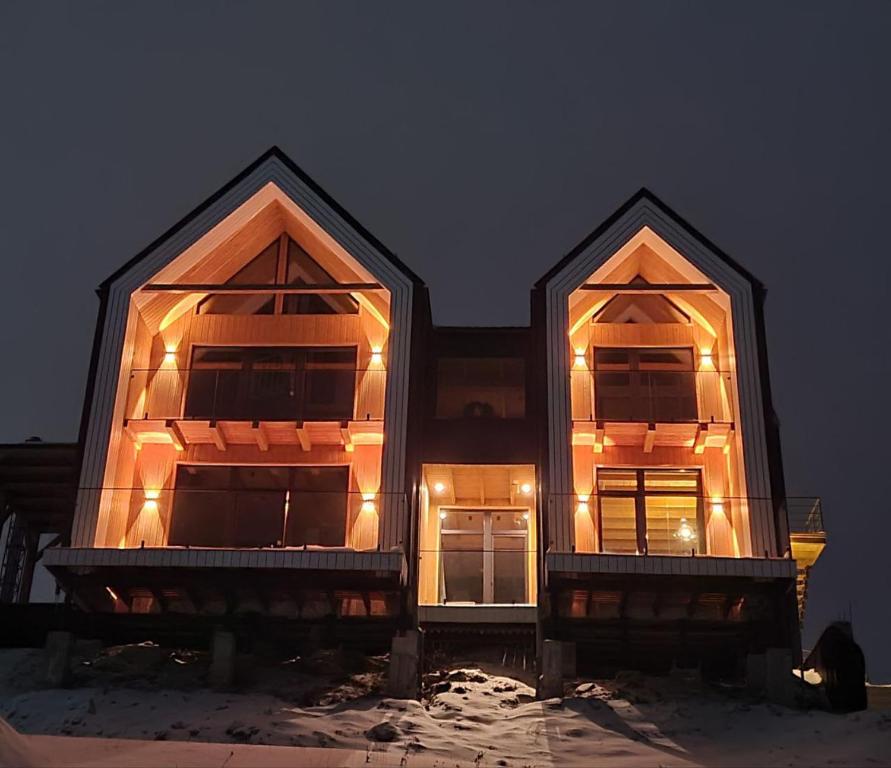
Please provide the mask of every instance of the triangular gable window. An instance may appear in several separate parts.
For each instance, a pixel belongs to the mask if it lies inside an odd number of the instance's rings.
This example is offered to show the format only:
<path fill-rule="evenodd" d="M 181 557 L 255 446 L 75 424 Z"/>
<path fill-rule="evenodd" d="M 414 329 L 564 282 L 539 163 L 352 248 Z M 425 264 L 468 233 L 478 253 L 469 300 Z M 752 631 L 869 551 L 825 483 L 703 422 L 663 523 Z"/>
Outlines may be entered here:
<path fill-rule="evenodd" d="M 197 306 L 197 314 L 232 315 L 302 314 L 357 314 L 358 303 L 350 294 L 327 293 L 287 294 L 245 293 L 233 294 L 217 293 L 206 296 Z M 297 285 L 302 286 L 325 285 L 335 285 L 336 281 L 307 252 L 291 239 L 287 238 L 285 246 L 277 239 L 226 281 L 225 285 Z M 279 275 L 284 275 L 284 281 L 279 279 Z"/>

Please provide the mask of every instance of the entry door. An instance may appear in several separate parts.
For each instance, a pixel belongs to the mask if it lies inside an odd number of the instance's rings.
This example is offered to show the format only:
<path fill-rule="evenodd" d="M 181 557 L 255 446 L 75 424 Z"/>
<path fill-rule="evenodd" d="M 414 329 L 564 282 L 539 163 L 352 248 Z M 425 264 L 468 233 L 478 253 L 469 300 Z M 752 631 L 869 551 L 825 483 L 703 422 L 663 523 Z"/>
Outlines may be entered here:
<path fill-rule="evenodd" d="M 441 524 L 441 562 L 440 597 L 442 603 L 507 604 L 528 602 L 526 569 L 528 542 L 527 512 L 511 510 L 489 510 L 443 509 Z"/>

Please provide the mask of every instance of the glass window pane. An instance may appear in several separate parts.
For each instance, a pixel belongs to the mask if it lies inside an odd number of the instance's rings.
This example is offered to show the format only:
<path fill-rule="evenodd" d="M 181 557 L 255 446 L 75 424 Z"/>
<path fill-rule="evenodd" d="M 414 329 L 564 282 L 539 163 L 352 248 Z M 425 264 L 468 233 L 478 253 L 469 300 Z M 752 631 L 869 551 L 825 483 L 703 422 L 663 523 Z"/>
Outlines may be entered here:
<path fill-rule="evenodd" d="M 442 602 L 460 602 L 483 603 L 483 534 L 442 534 L 442 567 L 443 571 L 442 592 Z M 482 514 L 476 516 L 482 519 Z"/>
<path fill-rule="evenodd" d="M 493 598 L 495 603 L 523 603 L 527 601 L 526 590 L 526 567 L 527 563 L 526 542 L 526 536 L 508 536 L 495 534 L 493 538 L 493 545 L 494 589 Z"/>
<path fill-rule="evenodd" d="M 198 303 L 197 314 L 219 314 L 242 315 L 272 314 L 274 310 L 274 296 L 270 294 L 211 294 Z M 226 280 L 226 284 L 237 285 L 272 285 L 276 281 L 278 241 L 276 240 L 230 278 Z"/>
<path fill-rule="evenodd" d="M 288 516 L 285 545 L 290 546 L 314 545 L 327 546 L 344 546 L 346 542 L 346 521 L 348 493 L 348 467 L 299 467 L 291 469 Z"/>
<path fill-rule="evenodd" d="M 350 294 L 293 294 L 285 295 L 283 309 L 284 314 L 356 314 L 358 310 L 358 303 Z M 286 280 L 289 285 L 305 285 L 329 284 L 338 282 L 326 271 L 295 241 L 289 240 L 288 247 Z"/>
<path fill-rule="evenodd" d="M 598 487 L 600 491 L 616 491 L 635 492 L 637 489 L 637 472 L 634 470 L 607 470 L 599 469 L 597 475 Z"/>
<path fill-rule="evenodd" d="M 302 418 L 307 420 L 330 419 L 346 420 L 353 418 L 356 387 L 356 347 L 341 348 L 309 349 L 306 354 L 305 388 L 303 402 Z"/>
<path fill-rule="evenodd" d="M 684 555 L 689 554 L 692 548 L 698 550 L 697 511 L 697 496 L 646 496 L 646 524 L 647 550 L 649 554 Z"/>
<path fill-rule="evenodd" d="M 693 371 L 693 350 L 688 348 L 655 348 L 637 350 L 640 370 L 666 370 Z"/>
<path fill-rule="evenodd" d="M 631 497 L 618 497 L 600 496 L 599 501 L 602 537 L 601 548 L 603 552 L 636 554 L 638 550 L 635 507 L 635 499 Z"/>
<path fill-rule="evenodd" d="M 695 493 L 698 489 L 699 475 L 698 470 L 677 470 L 655 471 L 648 470 L 644 472 L 646 490 L 676 492 L 691 491 Z"/>
<path fill-rule="evenodd" d="M 463 418 L 523 418 L 525 414 L 525 365 L 522 358 L 439 358 L 437 365 L 437 383 L 436 418 L 446 419 Z"/>

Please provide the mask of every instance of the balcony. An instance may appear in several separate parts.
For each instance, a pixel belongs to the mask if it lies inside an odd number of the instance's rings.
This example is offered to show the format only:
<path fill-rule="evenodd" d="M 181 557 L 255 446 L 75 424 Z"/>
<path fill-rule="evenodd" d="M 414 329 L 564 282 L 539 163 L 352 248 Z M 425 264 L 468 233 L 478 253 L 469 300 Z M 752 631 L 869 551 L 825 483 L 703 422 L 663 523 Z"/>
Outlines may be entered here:
<path fill-rule="evenodd" d="M 253 445 L 264 451 L 273 445 L 299 446 L 306 452 L 316 445 L 341 446 L 350 452 L 356 444 L 382 444 L 386 372 L 383 368 L 367 369 L 331 365 L 302 369 L 275 367 L 245 370 L 234 367 L 222 367 L 134 369 L 130 375 L 125 432 L 138 446 L 147 443 L 173 443 L 179 450 L 191 445 L 208 444 L 224 451 L 230 445 Z"/>
<path fill-rule="evenodd" d="M 595 370 L 585 367 L 575 367 L 571 373 L 573 428 L 573 445 L 592 445 L 595 452 L 600 453 L 605 446 L 628 446 L 642 448 L 646 454 L 659 447 L 686 447 L 701 455 L 707 448 L 724 448 L 729 446 L 734 431 L 733 376 L 730 372 L 713 370 Z"/>

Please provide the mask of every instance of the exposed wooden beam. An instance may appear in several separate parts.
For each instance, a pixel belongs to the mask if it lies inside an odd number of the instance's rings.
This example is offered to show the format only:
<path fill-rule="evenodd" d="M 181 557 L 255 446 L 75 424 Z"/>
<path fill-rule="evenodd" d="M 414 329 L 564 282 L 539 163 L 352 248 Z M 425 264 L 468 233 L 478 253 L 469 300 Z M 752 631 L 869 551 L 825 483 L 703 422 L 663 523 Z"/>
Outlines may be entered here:
<path fill-rule="evenodd" d="M 165 421 L 165 427 L 170 438 L 177 451 L 184 451 L 187 443 L 176 420 L 169 419 Z"/>
<path fill-rule="evenodd" d="M 278 294 L 345 294 L 354 292 L 382 290 L 382 286 L 378 283 L 322 283 L 310 285 L 231 284 L 181 283 L 183 284 L 148 284 L 141 289 L 148 292 L 186 293 L 243 294 L 247 293 Z"/>
<path fill-rule="evenodd" d="M 349 428 L 348 422 L 343 422 L 340 431 L 344 449 L 349 452 L 353 451 L 354 447 L 352 439 L 352 435 Z"/>
<path fill-rule="evenodd" d="M 649 423 L 645 436 L 643 448 L 644 453 L 648 454 L 652 453 L 654 447 L 656 432 L 656 427 L 654 423 Z"/>
<path fill-rule="evenodd" d="M 264 452 L 268 451 L 269 445 L 268 436 L 262 423 L 258 421 L 254 421 L 252 424 L 252 430 L 259 450 Z"/>
<path fill-rule="evenodd" d="M 718 291 L 717 287 L 711 283 L 662 283 L 658 284 L 654 283 L 629 284 L 615 283 L 586 283 L 581 286 L 580 290 L 627 294 L 642 294 L 668 292 L 687 292 Z"/>
<path fill-rule="evenodd" d="M 310 451 L 312 447 L 311 439 L 303 423 L 304 422 L 297 422 L 296 427 L 296 434 L 302 450 L 306 452 Z"/>
<path fill-rule="evenodd" d="M 217 449 L 224 452 L 227 448 L 227 443 L 220 427 L 216 421 L 214 420 L 209 422 L 209 430 L 213 441 Z"/>
<path fill-rule="evenodd" d="M 706 445 L 706 440 L 708 436 L 708 423 L 701 423 L 698 427 L 693 446 L 694 454 L 700 455 L 704 453 Z"/>
<path fill-rule="evenodd" d="M 605 429 L 603 421 L 597 421 L 595 427 L 593 449 L 594 453 L 603 453 L 604 447 L 604 441 Z"/>

